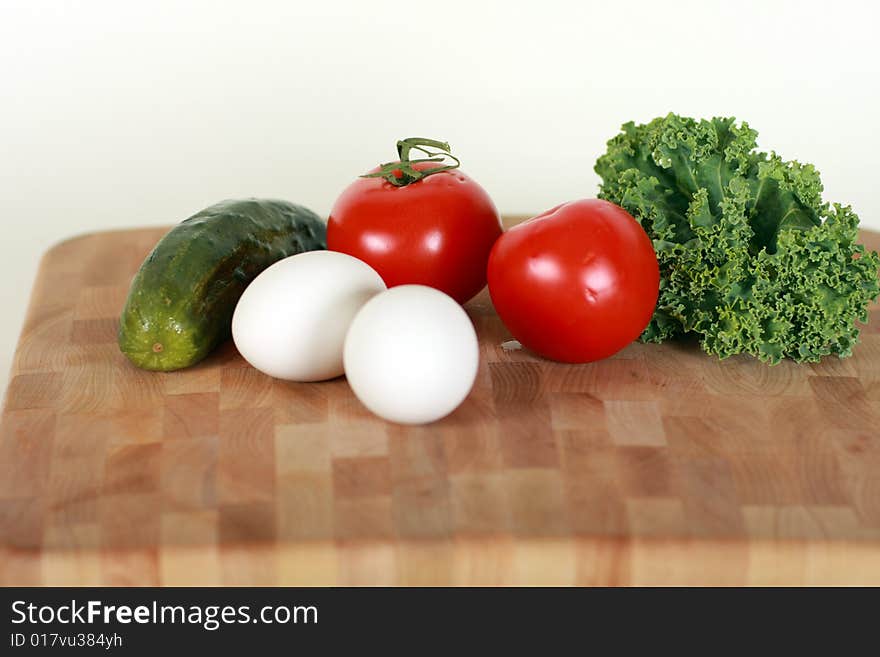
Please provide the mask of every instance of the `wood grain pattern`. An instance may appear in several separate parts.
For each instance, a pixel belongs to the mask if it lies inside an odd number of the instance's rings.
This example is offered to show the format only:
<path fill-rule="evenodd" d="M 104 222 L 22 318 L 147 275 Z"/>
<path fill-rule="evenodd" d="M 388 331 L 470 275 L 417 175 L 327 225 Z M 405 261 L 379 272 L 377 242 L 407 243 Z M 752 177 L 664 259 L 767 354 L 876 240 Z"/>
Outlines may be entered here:
<path fill-rule="evenodd" d="M 554 363 L 500 345 L 510 338 L 484 293 L 466 306 L 481 338 L 481 366 L 474 392 L 453 415 L 428 427 L 408 428 L 387 424 L 365 411 L 341 379 L 314 385 L 274 381 L 247 366 L 230 343 L 190 371 L 166 374 L 142 372 L 129 365 L 115 346 L 116 321 L 132 275 L 163 229 L 101 233 L 73 239 L 51 249 L 42 262 L 15 360 L 0 427 L 0 584 L 65 584 L 353 584 L 880 584 L 880 310 L 876 305 L 853 358 L 812 365 L 783 364 L 771 368 L 746 357 L 716 361 L 691 344 L 632 345 L 611 359 L 581 367 Z M 865 233 L 865 242 L 878 249 L 878 235 Z"/>

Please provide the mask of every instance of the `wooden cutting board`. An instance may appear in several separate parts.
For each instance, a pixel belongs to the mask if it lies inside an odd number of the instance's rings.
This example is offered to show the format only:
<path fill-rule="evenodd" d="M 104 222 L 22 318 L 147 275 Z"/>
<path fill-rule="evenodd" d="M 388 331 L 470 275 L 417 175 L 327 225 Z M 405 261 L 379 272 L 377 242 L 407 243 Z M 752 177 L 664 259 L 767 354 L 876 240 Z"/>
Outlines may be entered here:
<path fill-rule="evenodd" d="M 376 584 L 880 584 L 880 310 L 876 305 L 853 358 L 812 365 L 781 364 L 773 368 L 743 356 L 721 362 L 702 353 L 695 344 L 632 345 L 610 360 L 579 366 L 558 364 L 500 346 L 509 338 L 485 292 L 466 306 L 479 332 L 483 357 L 475 389 L 460 409 L 441 422 L 417 429 L 387 424 L 364 410 L 342 379 L 310 385 L 274 381 L 246 365 L 230 343 L 192 370 L 169 374 L 141 372 L 128 364 L 115 345 L 117 320 L 131 277 L 163 229 L 98 233 L 66 241 L 47 253 L 42 263 L 14 363 L 0 430 L 0 583 L 8 585 Z M 873 249 L 880 245 L 876 234 L 864 234 Z"/>

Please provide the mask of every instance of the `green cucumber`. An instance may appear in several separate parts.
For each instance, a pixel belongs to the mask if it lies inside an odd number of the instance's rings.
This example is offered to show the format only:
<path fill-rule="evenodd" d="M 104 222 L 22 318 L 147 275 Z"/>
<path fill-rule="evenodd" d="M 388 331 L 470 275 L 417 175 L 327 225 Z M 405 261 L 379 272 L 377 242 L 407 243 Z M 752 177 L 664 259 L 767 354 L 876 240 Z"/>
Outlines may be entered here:
<path fill-rule="evenodd" d="M 301 252 L 326 248 L 326 225 L 315 213 L 305 208 L 280 200 L 247 199 L 222 201 L 201 211 L 178 225 L 165 235 L 147 257 L 133 280 L 121 318 L 118 335 L 119 348 L 135 366 L 148 370 L 171 371 L 191 366 L 205 358 L 216 346 L 230 336 L 232 315 L 242 292 L 256 276 L 276 261 Z"/>

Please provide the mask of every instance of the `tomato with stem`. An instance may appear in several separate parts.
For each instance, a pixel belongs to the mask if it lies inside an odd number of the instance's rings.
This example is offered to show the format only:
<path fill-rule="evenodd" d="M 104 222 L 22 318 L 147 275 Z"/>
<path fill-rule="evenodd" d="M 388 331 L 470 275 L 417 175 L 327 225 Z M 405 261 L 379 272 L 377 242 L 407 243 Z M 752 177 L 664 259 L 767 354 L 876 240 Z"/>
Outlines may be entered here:
<path fill-rule="evenodd" d="M 404 284 L 422 284 L 441 290 L 463 304 L 486 286 L 486 265 L 493 245 L 502 232 L 500 218 L 492 200 L 483 188 L 458 168 L 459 162 L 445 142 L 421 138 L 410 138 L 397 142 L 399 160 L 383 164 L 351 183 L 336 200 L 329 217 L 327 231 L 328 248 L 357 257 L 373 267 L 389 288 Z M 414 159 L 409 156 L 414 149 L 428 156 Z M 447 158 L 454 160 L 449 164 L 444 163 Z"/>

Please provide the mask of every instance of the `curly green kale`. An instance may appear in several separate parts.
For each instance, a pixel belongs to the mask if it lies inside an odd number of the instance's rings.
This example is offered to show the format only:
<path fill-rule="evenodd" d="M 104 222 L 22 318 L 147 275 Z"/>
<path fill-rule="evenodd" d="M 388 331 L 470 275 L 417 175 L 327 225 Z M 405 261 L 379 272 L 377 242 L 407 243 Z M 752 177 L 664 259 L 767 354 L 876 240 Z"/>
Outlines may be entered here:
<path fill-rule="evenodd" d="M 878 255 L 857 244 L 858 218 L 849 207 L 822 202 L 822 185 L 815 167 L 756 151 L 756 131 L 730 117 L 699 121 L 672 114 L 641 126 L 628 122 L 608 144 L 608 152 L 599 158 L 594 169 L 603 178 L 599 196 L 622 206 L 638 220 L 654 242 L 661 272 L 660 293 L 655 315 L 641 337 L 645 341 L 659 342 L 686 333 L 699 334 L 704 350 L 722 358 L 745 352 L 774 364 L 785 358 L 816 363 L 824 355 L 849 356 L 860 335 L 854 321 L 867 322 L 867 305 L 878 296 Z"/>

